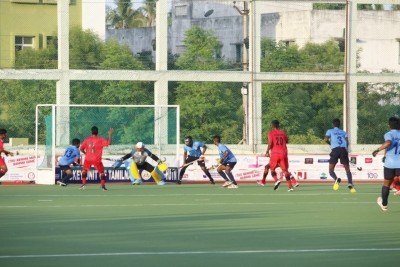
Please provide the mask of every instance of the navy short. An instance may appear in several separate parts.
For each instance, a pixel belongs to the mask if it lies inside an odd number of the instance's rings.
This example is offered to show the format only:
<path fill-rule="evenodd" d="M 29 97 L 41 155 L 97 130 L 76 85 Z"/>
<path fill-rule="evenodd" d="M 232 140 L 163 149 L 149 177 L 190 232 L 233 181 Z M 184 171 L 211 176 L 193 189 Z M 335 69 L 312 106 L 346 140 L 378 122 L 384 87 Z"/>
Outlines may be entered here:
<path fill-rule="evenodd" d="M 237 162 L 228 162 L 221 164 L 224 166 L 230 166 L 231 169 L 233 169 Z"/>
<path fill-rule="evenodd" d="M 393 169 L 384 167 L 384 179 L 387 180 L 394 180 L 392 179 L 396 176 L 400 176 L 400 168 L 397 168 Z"/>
<path fill-rule="evenodd" d="M 59 168 L 64 171 L 67 170 L 71 169 L 70 165 L 59 165 Z"/>
<path fill-rule="evenodd" d="M 337 147 L 331 150 L 329 162 L 331 164 L 337 164 L 339 159 L 340 159 L 340 163 L 344 165 L 349 165 L 349 161 L 348 152 L 346 148 L 341 147 Z"/>

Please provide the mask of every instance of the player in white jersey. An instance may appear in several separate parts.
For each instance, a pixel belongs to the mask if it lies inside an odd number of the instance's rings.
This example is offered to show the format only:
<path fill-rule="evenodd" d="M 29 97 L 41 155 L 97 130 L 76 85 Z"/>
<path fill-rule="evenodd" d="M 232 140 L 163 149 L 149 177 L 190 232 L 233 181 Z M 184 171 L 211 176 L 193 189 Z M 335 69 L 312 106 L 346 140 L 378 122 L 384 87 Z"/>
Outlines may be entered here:
<path fill-rule="evenodd" d="M 381 196 L 377 200 L 378 205 L 380 206 L 383 211 L 387 211 L 388 207 L 388 199 L 390 191 L 390 187 L 393 182 L 394 178 L 400 176 L 400 119 L 397 117 L 390 117 L 388 122 L 390 130 L 384 136 L 384 143 L 377 149 L 371 154 L 375 157 L 380 151 L 387 149 L 386 150 L 384 165 L 384 180 L 383 185 L 381 191 Z"/>

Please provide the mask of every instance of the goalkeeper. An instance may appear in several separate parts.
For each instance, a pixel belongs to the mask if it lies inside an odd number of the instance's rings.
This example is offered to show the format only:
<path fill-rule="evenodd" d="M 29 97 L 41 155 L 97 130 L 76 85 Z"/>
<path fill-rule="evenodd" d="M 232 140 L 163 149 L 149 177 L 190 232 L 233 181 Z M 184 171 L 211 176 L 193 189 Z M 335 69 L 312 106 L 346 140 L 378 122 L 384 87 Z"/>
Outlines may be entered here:
<path fill-rule="evenodd" d="M 164 185 L 165 183 L 164 179 L 165 179 L 164 173 L 160 169 L 155 167 L 147 161 L 148 156 L 159 164 L 161 163 L 161 160 L 149 150 L 145 146 L 143 142 L 138 142 L 135 147 L 132 151 L 121 158 L 114 165 L 114 167 L 120 167 L 125 160 L 125 167 L 129 177 L 133 185 L 137 185 L 142 184 L 143 181 L 141 177 L 141 171 L 145 170 L 150 173 L 155 182 L 159 185 Z"/>

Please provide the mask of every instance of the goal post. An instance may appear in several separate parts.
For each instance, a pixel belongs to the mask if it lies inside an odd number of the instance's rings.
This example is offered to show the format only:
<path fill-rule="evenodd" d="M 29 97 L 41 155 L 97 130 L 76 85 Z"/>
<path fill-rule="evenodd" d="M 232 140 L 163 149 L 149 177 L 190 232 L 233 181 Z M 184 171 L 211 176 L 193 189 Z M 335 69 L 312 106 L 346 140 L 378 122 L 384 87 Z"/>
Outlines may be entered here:
<path fill-rule="evenodd" d="M 66 147 L 71 144 L 71 139 L 78 138 L 82 142 L 87 137 L 91 135 L 91 127 L 96 125 L 99 129 L 99 136 L 107 138 L 107 132 L 110 127 L 114 129 L 112 145 L 104 149 L 103 154 L 104 157 L 112 156 L 117 157 L 129 153 L 137 142 L 143 142 L 150 151 L 160 157 L 166 157 L 168 166 L 177 166 L 179 160 L 180 126 L 180 110 L 178 105 L 77 105 L 40 104 L 36 106 L 36 119 L 35 123 L 36 127 L 35 142 L 36 163 L 35 165 L 37 170 L 50 170 L 54 173 L 58 157 L 62 155 Z"/>

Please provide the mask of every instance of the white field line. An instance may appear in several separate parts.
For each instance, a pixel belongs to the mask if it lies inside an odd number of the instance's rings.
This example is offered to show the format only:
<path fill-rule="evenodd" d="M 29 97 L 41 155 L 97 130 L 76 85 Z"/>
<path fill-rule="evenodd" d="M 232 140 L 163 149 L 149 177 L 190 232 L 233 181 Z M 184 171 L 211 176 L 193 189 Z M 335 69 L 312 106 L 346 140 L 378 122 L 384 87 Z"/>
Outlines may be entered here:
<path fill-rule="evenodd" d="M 84 194 L 80 195 L 72 194 L 60 194 L 38 195 L 31 195 L 27 194 L 21 195 L 0 195 L 0 197 L 22 197 L 20 198 L 29 197 L 39 197 L 43 198 L 54 197 L 75 197 L 73 198 L 81 197 L 85 198 L 86 197 L 90 198 L 91 197 L 141 197 L 139 198 L 148 197 L 181 197 L 206 196 L 273 196 L 283 196 L 281 195 L 290 196 L 290 195 L 297 196 L 323 196 L 336 195 L 334 196 L 343 195 L 349 196 L 366 195 L 380 195 L 380 189 L 375 192 L 359 192 L 352 194 L 346 191 L 342 193 L 336 192 L 326 193 L 328 192 L 318 193 L 304 193 L 299 190 L 299 194 L 296 193 L 296 191 L 292 192 L 288 192 L 284 191 L 279 193 L 271 189 L 271 191 L 267 191 L 263 193 L 223 193 L 225 194 L 217 193 L 204 193 L 200 194 L 196 193 L 178 194 L 135 194 L 135 191 L 131 194 L 114 194 L 106 192 L 101 194 Z"/>
<path fill-rule="evenodd" d="M 76 207 L 83 208 L 81 207 L 93 208 L 100 207 L 98 208 L 113 207 L 145 207 L 158 206 L 156 207 L 165 206 L 165 207 L 172 206 L 208 206 L 206 205 L 214 206 L 218 205 L 222 206 L 227 205 L 231 206 L 234 205 L 256 205 L 260 206 L 262 205 L 266 206 L 277 205 L 287 205 L 287 202 L 270 202 L 266 203 L 254 202 L 239 202 L 235 203 L 229 202 L 218 202 L 220 203 L 212 202 L 206 203 L 154 203 L 122 204 L 115 204 L 109 205 L 105 204 L 93 205 L 94 204 L 87 205 L 83 204 L 75 205 L 48 205 L 44 206 L 40 205 L 19 205 L 1 206 L 0 204 L 0 209 L 19 208 L 78 208 Z M 376 200 L 372 201 L 365 201 L 361 202 L 353 201 L 319 202 L 313 202 L 312 205 L 321 204 L 335 204 L 333 205 L 342 204 L 372 204 L 372 203 L 376 204 Z M 303 204 L 298 202 L 297 204 Z"/>
<path fill-rule="evenodd" d="M 98 253 L 60 254 L 40 254 L 34 255 L 30 254 L 22 255 L 0 255 L 0 259 L 6 259 L 29 258 L 43 258 L 66 257 L 88 257 L 109 256 L 113 256 L 152 255 L 150 256 L 159 255 L 188 255 L 211 254 L 265 254 L 288 253 L 326 253 L 349 252 L 369 252 L 396 251 L 400 251 L 400 248 L 351 248 L 347 249 L 297 249 L 289 250 L 285 249 L 269 250 L 249 250 L 227 251 L 176 251 L 154 252 L 136 252 Z"/>

